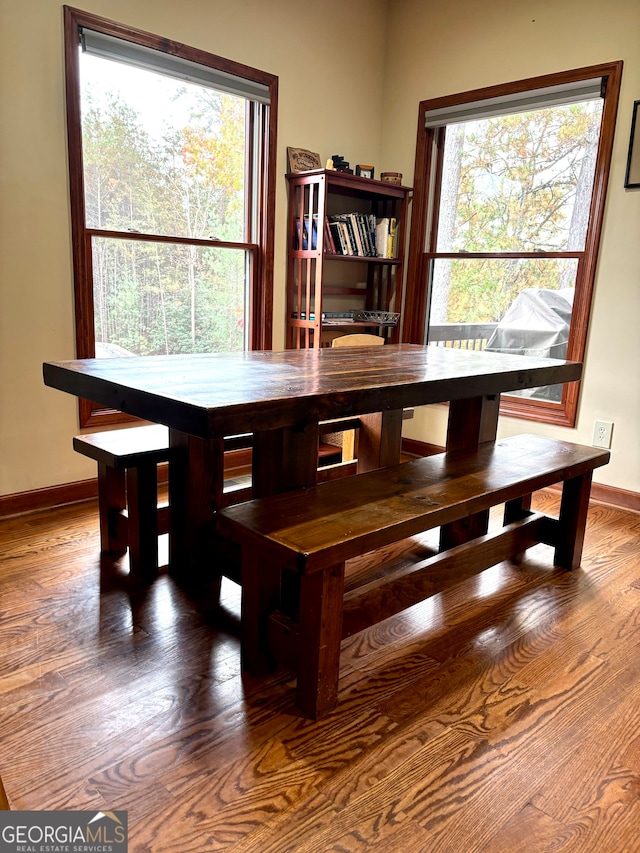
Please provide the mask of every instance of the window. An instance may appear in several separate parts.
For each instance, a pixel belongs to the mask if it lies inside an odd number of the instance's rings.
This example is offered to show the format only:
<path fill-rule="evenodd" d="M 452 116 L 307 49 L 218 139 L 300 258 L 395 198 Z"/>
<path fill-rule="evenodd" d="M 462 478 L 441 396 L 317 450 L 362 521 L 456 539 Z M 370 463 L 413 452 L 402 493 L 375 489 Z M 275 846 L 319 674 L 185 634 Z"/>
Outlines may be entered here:
<path fill-rule="evenodd" d="M 404 331 L 405 340 L 505 352 L 583 360 L 621 74 L 621 63 L 612 63 L 421 103 L 416 166 L 416 179 Z M 579 382 L 504 397 L 501 408 L 504 413 L 573 426 L 576 418 Z"/>
<path fill-rule="evenodd" d="M 273 234 L 275 155 L 276 77 L 176 43 L 65 7 L 67 110 L 74 265 L 77 357 L 144 355 L 271 348 L 273 270 Z M 121 421 L 127 417 L 80 401 L 80 425 Z"/>

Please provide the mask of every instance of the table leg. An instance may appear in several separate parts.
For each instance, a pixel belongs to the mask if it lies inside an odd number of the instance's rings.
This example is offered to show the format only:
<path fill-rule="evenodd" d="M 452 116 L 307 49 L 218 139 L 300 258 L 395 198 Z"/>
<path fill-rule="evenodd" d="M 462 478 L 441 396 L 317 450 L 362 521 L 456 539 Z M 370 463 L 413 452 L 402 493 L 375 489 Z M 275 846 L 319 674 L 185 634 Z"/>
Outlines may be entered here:
<path fill-rule="evenodd" d="M 480 444 L 496 440 L 500 401 L 500 395 L 491 395 L 457 400 L 450 402 L 446 450 L 473 450 Z"/>
<path fill-rule="evenodd" d="M 317 421 L 306 424 L 302 427 L 288 427 L 254 433 L 252 483 L 254 497 L 263 497 L 306 486 L 314 485 L 317 481 L 317 461 L 319 426 Z"/>
<path fill-rule="evenodd" d="M 369 414 L 360 416 L 361 425 L 358 437 L 358 473 L 398 464 L 400 460 L 401 448 L 402 416 L 402 409 Z"/>
<path fill-rule="evenodd" d="M 177 578 L 188 579 L 201 578 L 210 574 L 219 581 L 224 567 L 217 565 L 212 542 L 213 538 L 212 519 L 214 510 L 223 505 L 224 469 L 224 438 L 206 440 L 170 429 L 170 446 L 176 451 L 170 463 L 169 475 L 170 529 L 170 571 Z"/>
<path fill-rule="evenodd" d="M 499 394 L 481 397 L 455 400 L 450 403 L 446 451 L 463 450 L 473 450 L 483 443 L 496 441 L 500 399 Z M 446 550 L 487 533 L 489 514 L 487 510 L 451 524 L 443 525 L 440 532 L 440 550 Z"/>
<path fill-rule="evenodd" d="M 319 425 L 317 421 L 308 423 L 301 427 L 286 427 L 281 429 L 267 430 L 254 433 L 253 450 L 252 491 L 255 498 L 269 496 L 293 489 L 314 485 L 317 481 Z M 300 580 L 297 574 L 280 570 L 280 577 L 278 609 L 293 618 L 297 617 L 300 593 Z M 242 640 L 246 659 L 259 660 L 259 648 L 267 649 L 266 622 L 263 618 L 257 641 L 251 635 L 252 629 L 247 610 L 246 619 L 243 611 Z M 262 600 L 267 596 L 272 602 L 275 585 L 272 572 L 267 573 L 268 581 L 260 580 L 262 575 L 247 567 L 247 559 L 255 559 L 253 552 L 246 560 L 243 555 L 242 582 L 244 600 L 246 584 L 259 582 L 268 584 L 268 589 L 252 590 L 250 594 L 254 600 Z"/>
<path fill-rule="evenodd" d="M 253 497 L 264 497 L 307 486 L 315 485 L 317 481 L 319 422 L 311 422 L 302 427 L 288 427 L 254 433 L 252 480 Z M 299 591 L 298 577 L 294 574 L 287 572 L 282 577 L 282 599 L 279 605 L 284 612 L 290 613 L 298 599 Z"/>

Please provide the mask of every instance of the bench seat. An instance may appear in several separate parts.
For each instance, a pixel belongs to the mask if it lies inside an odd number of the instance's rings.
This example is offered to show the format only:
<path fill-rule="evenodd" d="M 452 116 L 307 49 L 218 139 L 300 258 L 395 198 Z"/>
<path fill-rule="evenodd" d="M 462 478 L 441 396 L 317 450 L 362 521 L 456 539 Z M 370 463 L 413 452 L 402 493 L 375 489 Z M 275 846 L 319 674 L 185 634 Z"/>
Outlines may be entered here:
<path fill-rule="evenodd" d="M 218 531 L 242 545 L 242 629 L 243 665 L 258 672 L 264 667 L 266 645 L 277 657 L 298 666 L 297 702 L 304 712 L 317 719 L 333 707 L 337 697 L 340 640 L 424 599 L 438 589 L 459 581 L 505 559 L 518 559 L 525 549 L 540 542 L 553 546 L 555 565 L 571 570 L 580 564 L 592 474 L 595 468 L 608 463 L 610 452 L 534 435 L 520 435 L 485 444 L 474 451 L 456 451 L 414 460 L 346 479 L 225 508 L 217 514 Z M 384 577 L 344 594 L 344 562 L 438 526 L 445 532 L 448 525 L 470 522 L 503 502 L 505 506 L 504 526 L 496 533 L 480 535 L 448 549 L 396 576 Z M 564 484 L 559 520 L 529 512 L 531 492 L 560 482 Z M 299 594 L 293 603 L 280 594 L 280 568 L 299 577 Z M 469 523 L 474 536 L 478 524 Z M 284 577 L 283 590 L 291 588 Z"/>

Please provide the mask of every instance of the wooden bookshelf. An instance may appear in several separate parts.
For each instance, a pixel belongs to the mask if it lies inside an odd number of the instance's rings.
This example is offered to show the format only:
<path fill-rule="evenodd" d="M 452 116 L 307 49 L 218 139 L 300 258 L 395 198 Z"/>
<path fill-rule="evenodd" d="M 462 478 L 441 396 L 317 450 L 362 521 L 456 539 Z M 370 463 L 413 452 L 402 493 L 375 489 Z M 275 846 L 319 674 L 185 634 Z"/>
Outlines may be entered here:
<path fill-rule="evenodd" d="M 383 335 L 388 342 L 398 342 L 401 322 L 391 322 L 401 311 L 405 234 L 410 188 L 331 170 L 316 170 L 287 175 L 289 199 L 287 240 L 288 250 L 287 275 L 287 348 L 325 347 L 338 334 L 360 331 Z M 376 250 L 373 221 L 389 220 L 395 223 L 394 257 L 380 257 L 371 253 Z M 329 229 L 329 222 L 338 216 L 347 217 L 346 227 L 350 236 L 348 244 L 339 244 L 335 228 Z M 332 315 L 351 312 L 355 316 L 342 324 Z M 349 247 L 354 254 L 341 253 Z"/>

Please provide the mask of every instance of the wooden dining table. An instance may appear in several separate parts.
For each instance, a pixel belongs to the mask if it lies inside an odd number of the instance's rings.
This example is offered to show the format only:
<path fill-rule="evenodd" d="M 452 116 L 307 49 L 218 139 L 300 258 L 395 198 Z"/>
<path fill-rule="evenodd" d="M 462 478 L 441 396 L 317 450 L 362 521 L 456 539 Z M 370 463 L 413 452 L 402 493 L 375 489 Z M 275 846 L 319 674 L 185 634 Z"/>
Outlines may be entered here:
<path fill-rule="evenodd" d="M 471 449 L 496 438 L 501 393 L 579 380 L 582 369 L 580 362 L 408 344 L 369 348 L 342 348 L 88 359 L 43 363 L 44 384 L 117 411 L 169 427 L 170 444 L 175 453 L 170 464 L 169 495 L 171 509 L 170 568 L 175 577 L 223 570 L 212 524 L 216 509 L 224 506 L 224 437 L 248 433 L 253 435 L 252 485 L 254 498 L 316 484 L 319 425 L 326 420 L 359 416 L 362 424 L 358 471 L 396 464 L 400 459 L 403 409 L 436 403 L 450 403 L 446 450 Z M 452 527 L 446 532 L 449 545 L 477 533 Z"/>

